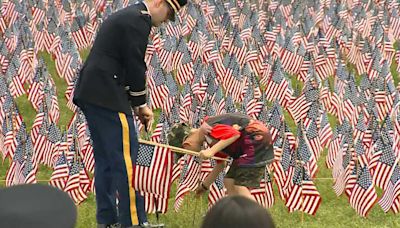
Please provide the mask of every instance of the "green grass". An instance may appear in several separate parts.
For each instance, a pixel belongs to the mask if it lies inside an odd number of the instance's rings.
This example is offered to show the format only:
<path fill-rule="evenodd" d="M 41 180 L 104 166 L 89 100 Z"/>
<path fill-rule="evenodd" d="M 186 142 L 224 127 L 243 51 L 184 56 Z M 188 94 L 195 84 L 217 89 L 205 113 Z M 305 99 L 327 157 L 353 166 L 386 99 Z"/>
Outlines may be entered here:
<path fill-rule="evenodd" d="M 396 62 L 394 58 L 393 57 L 392 65 L 390 67 L 390 71 L 393 77 L 395 87 L 396 86 L 397 86 L 399 82 L 399 72 L 397 72 L 397 68 L 398 64 Z"/>
<path fill-rule="evenodd" d="M 326 151 L 324 151 L 318 163 L 319 167 L 319 171 L 317 177 L 314 181 L 322 197 L 322 203 L 316 215 L 312 216 L 299 212 L 289 213 L 282 200 L 279 199 L 278 192 L 274 184 L 274 191 L 276 202 L 274 206 L 269 209 L 278 227 L 377 227 L 400 227 L 400 217 L 391 213 L 384 213 L 378 204 L 375 205 L 367 218 L 360 218 L 350 205 L 346 196 L 337 197 L 332 188 L 333 181 L 331 177 L 331 171 L 325 167 L 325 163 Z M 169 211 L 164 215 L 160 215 L 159 221 L 173 228 L 199 227 L 208 207 L 207 202 L 207 197 L 196 198 L 192 195 L 187 196 L 179 212 L 175 212 L 173 207 L 176 188 L 175 182 L 172 187 L 169 202 Z M 40 53 L 47 65 L 48 69 L 56 84 L 60 111 L 60 118 L 59 127 L 62 128 L 66 126 L 71 118 L 73 113 L 66 106 L 66 101 L 64 95 L 66 88 L 64 80 L 57 76 L 55 69 L 54 62 L 48 54 Z M 78 206 L 78 220 L 77 227 L 82 228 L 87 228 L 96 227 L 95 213 L 96 209 L 94 195 L 89 193 L 88 199 Z M 22 96 L 17 99 L 17 104 L 29 130 L 30 129 L 36 114 L 26 96 Z M 40 183 L 45 184 L 50 178 L 52 171 L 44 166 L 40 166 L 37 178 Z M 9 164 L 8 158 L 0 164 L 0 186 L 4 186 L 4 181 Z M 296 126 L 288 113 L 284 111 L 285 120 L 289 123 L 291 130 L 295 133 Z M 396 68 L 392 64 L 391 68 L 393 77 L 397 86 L 398 80 L 398 72 L 393 72 Z M 291 77 L 293 88 L 297 88 L 303 85 L 293 77 Z M 336 118 L 328 114 L 329 121 L 333 127 L 336 123 Z M 153 215 L 149 215 L 150 222 L 156 222 L 156 217 Z M 84 51 L 80 54 L 84 59 L 87 55 L 88 51 Z M 333 84 L 333 77 L 328 77 L 331 86 Z M 155 116 L 158 117 L 160 110 L 155 110 Z M 378 195 L 381 196 L 381 190 Z"/>

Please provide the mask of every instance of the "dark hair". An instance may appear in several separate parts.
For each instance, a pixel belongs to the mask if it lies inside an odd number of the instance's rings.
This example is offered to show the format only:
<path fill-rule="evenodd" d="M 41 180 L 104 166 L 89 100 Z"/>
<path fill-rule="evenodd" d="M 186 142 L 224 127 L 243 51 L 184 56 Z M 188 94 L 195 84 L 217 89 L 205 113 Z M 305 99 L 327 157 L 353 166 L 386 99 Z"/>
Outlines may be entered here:
<path fill-rule="evenodd" d="M 275 226 L 273 221 L 270 215 L 267 210 L 260 205 L 254 201 L 245 197 L 241 196 L 229 196 L 222 199 L 215 204 L 208 212 L 205 217 L 203 221 L 202 228 L 219 228 L 223 227 L 236 228 L 245 228 L 249 227 L 254 228 L 274 228 Z"/>
<path fill-rule="evenodd" d="M 168 144 L 172 146 L 179 147 L 181 147 L 183 142 L 190 133 L 191 129 L 189 125 L 185 123 L 177 123 L 173 125 L 172 125 L 170 129 L 169 128 L 168 139 Z"/>

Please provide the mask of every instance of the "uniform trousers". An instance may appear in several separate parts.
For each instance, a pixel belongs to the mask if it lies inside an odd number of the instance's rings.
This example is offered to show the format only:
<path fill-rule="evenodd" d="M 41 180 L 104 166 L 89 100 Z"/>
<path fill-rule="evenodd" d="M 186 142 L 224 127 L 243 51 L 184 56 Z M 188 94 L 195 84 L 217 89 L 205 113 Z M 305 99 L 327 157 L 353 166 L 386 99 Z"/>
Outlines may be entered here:
<path fill-rule="evenodd" d="M 144 204 L 144 197 L 138 192 L 133 189 L 133 170 L 138 152 L 138 140 L 132 115 L 128 115 L 90 104 L 79 104 L 86 118 L 93 143 L 94 156 L 95 162 L 95 186 L 97 210 L 96 216 L 98 224 L 113 224 L 118 222 L 124 226 L 129 226 L 141 224 L 147 222 L 146 214 Z"/>

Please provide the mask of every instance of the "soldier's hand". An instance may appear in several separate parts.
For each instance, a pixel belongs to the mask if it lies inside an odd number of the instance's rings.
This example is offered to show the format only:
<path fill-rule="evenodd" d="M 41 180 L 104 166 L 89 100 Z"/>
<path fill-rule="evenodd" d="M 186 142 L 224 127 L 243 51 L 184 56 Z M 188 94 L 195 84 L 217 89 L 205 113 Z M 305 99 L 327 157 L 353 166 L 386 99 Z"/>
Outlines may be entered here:
<path fill-rule="evenodd" d="M 147 132 L 148 131 L 151 129 L 154 118 L 154 115 L 152 110 L 151 110 L 147 105 L 143 107 L 139 107 L 137 114 L 141 122 L 145 127 Z"/>

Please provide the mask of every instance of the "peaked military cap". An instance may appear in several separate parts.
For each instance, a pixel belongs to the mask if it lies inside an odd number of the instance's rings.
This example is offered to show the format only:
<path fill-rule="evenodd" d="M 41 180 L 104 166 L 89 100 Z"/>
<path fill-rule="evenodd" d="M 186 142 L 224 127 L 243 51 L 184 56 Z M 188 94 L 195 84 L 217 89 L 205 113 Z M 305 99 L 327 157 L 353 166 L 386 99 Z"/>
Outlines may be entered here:
<path fill-rule="evenodd" d="M 187 0 L 167 0 L 165 1 L 169 4 L 173 11 L 173 15 L 172 13 L 170 20 L 174 21 L 175 15 L 175 14 L 179 12 L 180 8 L 186 5 L 187 4 Z"/>

